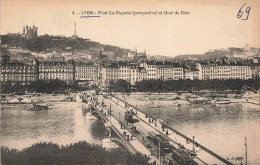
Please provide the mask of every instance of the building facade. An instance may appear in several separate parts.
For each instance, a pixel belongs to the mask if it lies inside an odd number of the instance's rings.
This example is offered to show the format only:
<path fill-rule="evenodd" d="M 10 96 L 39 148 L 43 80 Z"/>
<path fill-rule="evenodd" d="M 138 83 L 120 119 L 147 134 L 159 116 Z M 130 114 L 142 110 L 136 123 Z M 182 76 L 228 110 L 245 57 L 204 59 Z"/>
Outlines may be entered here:
<path fill-rule="evenodd" d="M 131 85 L 135 85 L 136 81 L 137 83 L 138 77 L 138 67 L 137 63 L 132 62 L 134 63 L 129 63 L 129 67 L 130 77 L 130 83 Z"/>
<path fill-rule="evenodd" d="M 96 63 L 78 63 L 76 64 L 71 60 L 66 61 L 63 59 L 55 61 L 37 61 L 34 57 L 21 62 L 15 61 L 11 61 L 10 57 L 6 55 L 1 56 L 0 77 L 1 82 L 23 83 L 24 84 L 40 80 L 48 80 L 46 81 L 57 79 L 62 81 L 71 82 L 76 80 L 80 82 L 92 82 L 96 84 L 100 87 L 108 87 L 111 82 L 121 79 L 126 81 L 132 85 L 143 80 L 153 80 L 157 79 L 164 80 L 172 80 L 189 79 L 193 80 L 200 79 L 198 80 L 219 79 L 240 79 L 245 80 L 260 77 L 260 66 L 258 62 L 251 63 L 245 60 L 218 60 L 196 61 L 175 63 L 167 61 L 145 61 L 139 62 L 135 61 L 127 62 L 117 62 L 99 61 Z"/>
<path fill-rule="evenodd" d="M 147 71 L 144 67 L 139 67 L 138 69 L 137 78 L 137 82 L 144 81 L 142 80 L 147 80 L 147 74 L 148 76 Z"/>
<path fill-rule="evenodd" d="M 126 62 L 120 62 L 119 65 L 118 75 L 118 79 L 121 79 L 126 81 L 130 83 L 130 73 L 129 64 Z"/>
<path fill-rule="evenodd" d="M 202 77 L 203 81 L 205 79 L 240 79 L 245 80 L 250 79 L 252 78 L 251 69 L 249 65 L 235 64 L 224 65 L 222 64 L 216 64 L 214 65 L 201 65 L 200 70 Z"/>
<path fill-rule="evenodd" d="M 8 61 L 8 62 L 6 61 L 0 65 L 0 81 L 2 82 L 6 82 L 17 83 L 26 84 L 37 81 L 39 77 L 38 66 L 39 68 L 38 61 L 34 59 L 32 61 L 25 63 L 14 61 L 12 62 Z"/>
<path fill-rule="evenodd" d="M 75 80 L 75 69 L 74 62 L 72 61 L 64 61 L 60 62 L 54 61 L 43 61 L 39 63 L 39 80 L 52 80 L 56 79 L 64 81 L 71 82 Z"/>
<path fill-rule="evenodd" d="M 111 82 L 114 81 L 114 82 L 118 80 L 119 80 L 119 64 L 114 62 L 112 63 L 107 64 L 109 65 L 103 66 L 102 66 L 100 70 L 101 70 L 99 81 L 100 79 L 101 83 L 99 83 L 101 87 L 108 87 Z"/>
<path fill-rule="evenodd" d="M 90 81 L 96 84 L 97 84 L 98 80 L 98 66 L 93 64 L 94 63 L 80 63 L 75 66 L 75 80 L 80 81 Z"/>
<path fill-rule="evenodd" d="M 183 67 L 178 64 L 170 62 L 156 62 L 156 79 L 167 80 L 175 80 L 184 79 L 184 72 Z"/>

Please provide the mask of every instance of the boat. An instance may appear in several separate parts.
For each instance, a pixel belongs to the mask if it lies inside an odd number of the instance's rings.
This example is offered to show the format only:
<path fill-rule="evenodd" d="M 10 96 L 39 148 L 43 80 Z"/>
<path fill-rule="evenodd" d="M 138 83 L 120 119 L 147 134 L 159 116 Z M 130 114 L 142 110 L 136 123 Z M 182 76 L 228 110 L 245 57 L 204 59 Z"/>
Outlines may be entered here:
<path fill-rule="evenodd" d="M 44 110 L 48 110 L 52 108 L 52 104 L 50 103 L 45 103 L 37 102 L 39 103 L 28 104 L 24 105 L 23 108 L 24 110 L 29 111 L 35 111 Z"/>
<path fill-rule="evenodd" d="M 48 105 L 38 104 L 33 104 L 34 107 L 32 108 L 35 110 L 48 110 L 49 109 Z"/>
<path fill-rule="evenodd" d="M 246 103 L 248 101 L 246 99 L 242 98 L 234 98 L 230 100 L 230 103 Z"/>
<path fill-rule="evenodd" d="M 192 95 L 191 97 L 187 98 L 187 102 L 188 100 L 190 104 L 211 104 L 211 100 L 209 99 L 204 98 L 206 97 L 200 97 L 196 95 Z"/>
<path fill-rule="evenodd" d="M 230 100 L 228 99 L 218 99 L 217 101 L 216 99 L 216 104 L 230 104 Z"/>
<path fill-rule="evenodd" d="M 74 100 L 74 98 L 72 97 L 68 97 L 63 100 L 66 102 L 73 102 Z"/>
<path fill-rule="evenodd" d="M 23 109 L 27 111 L 36 111 L 45 110 L 49 110 L 49 105 L 45 104 L 29 104 L 31 105 L 24 106 Z"/>

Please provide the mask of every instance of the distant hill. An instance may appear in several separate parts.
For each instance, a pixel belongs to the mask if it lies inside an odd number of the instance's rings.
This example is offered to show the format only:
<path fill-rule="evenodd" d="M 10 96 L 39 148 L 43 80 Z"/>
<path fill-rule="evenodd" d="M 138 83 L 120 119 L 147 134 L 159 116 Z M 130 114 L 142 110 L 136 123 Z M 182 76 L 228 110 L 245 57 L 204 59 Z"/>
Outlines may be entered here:
<path fill-rule="evenodd" d="M 155 56 L 150 56 L 150 58 L 148 59 L 153 60 L 164 61 L 169 59 L 172 57 L 160 55 L 153 55 Z"/>
<path fill-rule="evenodd" d="M 185 55 L 179 55 L 174 57 L 173 59 L 183 60 L 194 59 L 199 59 L 203 56 L 202 55 L 194 54 L 189 54 Z"/>
<path fill-rule="evenodd" d="M 233 58 L 231 57 L 236 57 L 237 55 L 254 56 L 258 55 L 259 57 L 260 52 L 260 48 L 252 48 L 254 47 L 246 48 L 241 48 L 229 47 L 231 48 L 223 49 L 218 49 L 210 50 L 207 52 L 203 54 L 195 54 L 179 55 L 173 58 L 176 59 L 180 59 L 184 60 L 193 59 L 203 60 L 208 59 L 218 59 L 224 57 Z"/>

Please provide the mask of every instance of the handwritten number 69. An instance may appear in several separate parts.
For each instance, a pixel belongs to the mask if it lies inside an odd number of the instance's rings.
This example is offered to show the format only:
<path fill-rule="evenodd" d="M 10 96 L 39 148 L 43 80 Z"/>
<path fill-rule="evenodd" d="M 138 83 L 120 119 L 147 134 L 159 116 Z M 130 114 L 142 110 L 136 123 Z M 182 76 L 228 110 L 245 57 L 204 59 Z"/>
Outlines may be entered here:
<path fill-rule="evenodd" d="M 239 19 L 243 16 L 243 11 L 241 9 L 247 4 L 244 4 L 240 9 L 237 14 L 237 18 Z M 249 11 L 250 13 L 251 8 L 252 7 L 248 6 L 245 11 L 247 14 L 246 18 L 244 19 L 240 19 L 242 20 L 247 20 L 249 16 Z"/>

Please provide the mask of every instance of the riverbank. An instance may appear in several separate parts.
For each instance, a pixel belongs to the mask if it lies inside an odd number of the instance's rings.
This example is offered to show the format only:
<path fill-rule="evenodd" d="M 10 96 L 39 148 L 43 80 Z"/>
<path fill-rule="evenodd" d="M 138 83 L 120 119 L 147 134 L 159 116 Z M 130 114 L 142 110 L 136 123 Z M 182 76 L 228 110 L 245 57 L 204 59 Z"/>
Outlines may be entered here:
<path fill-rule="evenodd" d="M 226 94 L 204 93 L 153 93 L 149 93 L 135 92 L 137 93 L 124 94 L 118 93 L 114 93 L 115 97 L 117 97 L 123 101 L 125 100 L 132 105 L 136 106 L 141 105 L 146 105 L 150 107 L 157 107 L 163 105 L 182 106 L 180 105 L 202 104 L 220 104 L 241 103 L 250 103 L 258 105 L 260 105 L 260 102 L 255 99 L 260 97 L 260 93 L 248 92 L 243 94 Z"/>
<path fill-rule="evenodd" d="M 28 103 L 43 102 L 56 102 L 65 101 L 69 98 L 73 100 L 71 101 L 75 101 L 76 94 L 74 93 L 69 93 L 65 94 L 35 94 L 17 95 L 5 95 L 5 102 L 2 103 L 17 104 L 24 104 Z"/>

